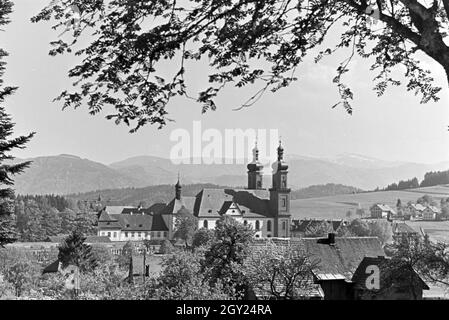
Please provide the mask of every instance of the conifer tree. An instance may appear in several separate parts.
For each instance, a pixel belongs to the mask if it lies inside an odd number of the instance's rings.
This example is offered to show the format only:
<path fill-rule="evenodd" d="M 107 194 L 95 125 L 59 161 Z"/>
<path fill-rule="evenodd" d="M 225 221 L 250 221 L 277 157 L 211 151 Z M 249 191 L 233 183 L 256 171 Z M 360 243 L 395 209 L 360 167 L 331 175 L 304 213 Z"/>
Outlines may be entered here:
<path fill-rule="evenodd" d="M 86 238 L 83 234 L 76 230 L 75 230 L 66 238 L 59 248 L 58 260 L 62 263 L 62 267 L 64 268 L 70 265 L 74 265 L 79 267 L 81 272 L 88 272 L 94 270 L 97 266 L 97 262 L 95 256 L 92 251 L 92 247 L 85 243 Z"/>
<path fill-rule="evenodd" d="M 10 153 L 13 149 L 20 149 L 24 148 L 26 144 L 32 137 L 34 133 L 24 136 L 20 136 L 15 138 L 11 138 L 15 124 L 12 121 L 11 116 L 7 113 L 3 104 L 6 98 L 11 95 L 16 91 L 17 87 L 4 86 L 2 77 L 4 76 L 6 62 L 3 60 L 7 55 L 6 51 L 0 48 L 0 246 L 13 242 L 17 239 L 17 234 L 15 230 L 13 213 L 14 209 L 13 201 L 14 197 L 14 192 L 12 188 L 13 182 L 12 176 L 21 173 L 31 162 L 11 163 L 14 158 Z M 0 0 L 0 27 L 9 23 L 8 15 L 12 12 L 12 3 L 8 0 Z"/>

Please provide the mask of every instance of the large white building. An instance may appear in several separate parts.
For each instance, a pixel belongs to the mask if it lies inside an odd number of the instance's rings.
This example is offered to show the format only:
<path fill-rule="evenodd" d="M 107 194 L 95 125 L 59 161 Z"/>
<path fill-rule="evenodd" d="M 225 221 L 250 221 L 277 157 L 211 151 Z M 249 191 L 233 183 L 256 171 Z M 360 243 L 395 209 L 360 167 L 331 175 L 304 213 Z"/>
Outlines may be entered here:
<path fill-rule="evenodd" d="M 122 208 L 120 213 L 111 213 L 115 207 L 105 207 L 99 215 L 98 228 L 98 236 L 108 236 L 113 241 L 121 241 L 151 239 L 172 239 L 176 217 L 181 214 L 191 214 L 197 218 L 199 228 L 213 229 L 219 219 L 223 216 L 230 216 L 244 224 L 251 225 L 257 238 L 268 237 L 290 237 L 291 216 L 290 211 L 290 189 L 287 184 L 288 166 L 283 159 L 284 150 L 280 143 L 277 152 L 277 160 L 272 164 L 272 188 L 264 189 L 262 184 L 263 166 L 259 161 L 257 144 L 253 151 L 253 161 L 247 165 L 248 185 L 247 189 L 218 189 L 206 188 L 202 190 L 195 196 L 182 196 L 182 187 L 179 180 L 175 186 L 175 197 L 167 204 L 155 204 L 149 208 Z"/>

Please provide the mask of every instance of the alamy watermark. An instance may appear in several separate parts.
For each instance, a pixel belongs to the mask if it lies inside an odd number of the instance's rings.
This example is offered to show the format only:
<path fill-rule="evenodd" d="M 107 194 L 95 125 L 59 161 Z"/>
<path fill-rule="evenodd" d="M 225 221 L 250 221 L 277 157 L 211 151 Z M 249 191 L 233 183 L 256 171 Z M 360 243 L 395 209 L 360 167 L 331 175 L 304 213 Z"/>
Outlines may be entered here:
<path fill-rule="evenodd" d="M 193 121 L 192 130 L 179 128 L 172 131 L 169 140 L 175 143 L 172 147 L 170 153 L 170 159 L 175 164 L 243 164 L 250 160 L 255 156 L 253 150 L 257 144 L 259 162 L 263 164 L 276 159 L 279 136 L 278 129 L 256 129 L 252 128 L 242 129 L 226 129 L 222 131 L 212 128 L 203 130 L 201 121 Z"/>

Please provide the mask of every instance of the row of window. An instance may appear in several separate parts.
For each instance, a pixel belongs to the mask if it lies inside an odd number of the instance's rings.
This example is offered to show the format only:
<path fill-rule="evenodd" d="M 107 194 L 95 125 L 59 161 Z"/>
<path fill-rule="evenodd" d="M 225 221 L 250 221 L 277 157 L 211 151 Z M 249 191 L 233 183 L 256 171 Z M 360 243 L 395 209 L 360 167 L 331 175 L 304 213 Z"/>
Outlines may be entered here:
<path fill-rule="evenodd" d="M 164 237 L 165 239 L 168 235 L 168 232 L 164 232 L 159 231 L 155 232 L 124 232 L 125 239 L 126 238 L 128 238 L 130 236 L 132 238 L 136 237 L 141 238 L 143 237 L 147 238 L 150 234 L 150 237 L 154 237 L 159 238 Z M 117 238 L 117 232 L 107 232 L 107 235 L 108 237 Z"/>
<path fill-rule="evenodd" d="M 267 232 L 271 232 L 272 227 L 272 223 L 269 219 L 267 222 Z M 259 231 L 260 229 L 260 222 L 261 221 L 257 220 L 255 222 L 255 230 Z M 208 228 L 208 220 L 204 220 L 203 222 L 203 226 L 204 228 Z M 244 220 L 244 225 L 247 225 L 248 223 L 248 221 L 246 220 Z M 283 229 L 285 229 L 285 225 L 284 225 L 283 224 Z M 218 223 L 218 219 L 215 223 L 216 224 Z M 285 221 L 284 223 L 285 224 Z"/>

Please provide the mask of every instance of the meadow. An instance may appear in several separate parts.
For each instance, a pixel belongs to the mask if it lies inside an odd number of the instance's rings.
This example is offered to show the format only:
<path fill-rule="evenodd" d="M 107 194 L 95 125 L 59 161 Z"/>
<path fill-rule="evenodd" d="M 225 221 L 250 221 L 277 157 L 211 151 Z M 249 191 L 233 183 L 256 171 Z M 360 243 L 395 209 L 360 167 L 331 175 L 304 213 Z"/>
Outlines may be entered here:
<path fill-rule="evenodd" d="M 437 186 L 395 191 L 388 191 L 368 192 L 353 194 L 349 194 L 330 196 L 317 198 L 301 199 L 291 201 L 291 211 L 293 219 L 300 219 L 311 218 L 341 219 L 346 218 L 346 212 L 351 211 L 354 218 L 356 209 L 360 207 L 365 210 L 365 215 L 369 215 L 369 209 L 373 204 L 378 203 L 388 204 L 395 210 L 397 201 L 399 198 L 404 206 L 409 201 L 415 202 L 420 197 L 427 194 L 431 196 L 438 202 L 443 198 L 449 197 L 449 185 L 443 185 Z"/>

